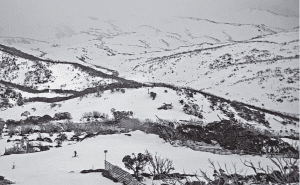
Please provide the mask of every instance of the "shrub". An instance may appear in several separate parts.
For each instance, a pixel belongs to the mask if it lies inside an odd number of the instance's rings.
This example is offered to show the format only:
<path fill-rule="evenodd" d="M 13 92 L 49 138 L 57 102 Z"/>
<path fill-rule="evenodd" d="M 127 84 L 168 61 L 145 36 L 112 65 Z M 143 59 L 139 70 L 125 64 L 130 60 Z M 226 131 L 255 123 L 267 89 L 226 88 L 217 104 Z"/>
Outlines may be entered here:
<path fill-rule="evenodd" d="M 165 104 L 160 107 L 156 109 L 160 110 L 162 109 L 166 110 L 174 108 L 173 107 L 172 103 L 170 104 L 163 103 Z"/>
<path fill-rule="evenodd" d="M 39 141 L 43 141 L 44 139 L 44 138 L 39 131 L 37 139 L 35 140 Z"/>
<path fill-rule="evenodd" d="M 72 123 L 74 122 L 67 121 L 67 122 L 61 124 L 62 129 L 66 132 L 70 132 L 76 129 L 76 124 Z"/>
<path fill-rule="evenodd" d="M 93 111 L 92 114 L 94 118 L 100 118 L 101 117 L 101 113 L 97 111 Z"/>
<path fill-rule="evenodd" d="M 89 118 L 93 116 L 93 113 L 91 112 L 85 112 L 84 114 L 83 112 L 82 118 Z"/>
<path fill-rule="evenodd" d="M 80 136 L 82 134 L 83 130 L 87 130 L 83 128 L 79 127 L 81 126 L 76 126 L 78 127 L 74 127 L 76 128 L 73 130 L 75 135 L 78 136 Z"/>
<path fill-rule="evenodd" d="M 151 96 L 152 100 L 156 100 L 155 99 L 157 95 L 155 92 L 150 92 L 150 98 Z"/>
<path fill-rule="evenodd" d="M 55 140 L 56 144 L 56 147 L 61 147 L 62 143 L 66 140 L 67 140 L 67 138 L 66 134 L 62 133 L 60 133 Z"/>
<path fill-rule="evenodd" d="M 43 145 L 39 146 L 39 147 L 41 151 L 45 151 L 50 150 L 50 147 L 48 146 L 44 146 Z"/>
<path fill-rule="evenodd" d="M 184 104 L 184 100 L 179 100 L 179 102 L 182 106 Z"/>
<path fill-rule="evenodd" d="M 123 118 L 127 118 L 133 115 L 133 112 L 131 111 L 115 111 L 115 110 L 112 112 L 115 119 L 116 120 L 121 120 Z"/>
<path fill-rule="evenodd" d="M 28 117 L 25 121 L 25 123 L 30 124 L 38 124 L 41 117 L 39 116 L 32 116 Z"/>
<path fill-rule="evenodd" d="M 48 124 L 44 124 L 40 126 L 41 128 L 41 130 L 42 132 L 51 133 L 59 132 L 63 129 L 61 127 L 55 124 L 51 123 L 46 123 Z"/>
<path fill-rule="evenodd" d="M 33 128 L 32 125 L 24 125 L 20 126 L 20 134 L 24 136 L 25 134 L 29 134 L 29 133 L 33 132 Z"/>
<path fill-rule="evenodd" d="M 1 133 L 4 128 L 5 124 L 5 123 L 0 117 L 0 131 Z"/>
<path fill-rule="evenodd" d="M 39 118 L 40 123 L 41 122 L 47 122 L 53 120 L 53 118 L 49 115 L 45 115 Z"/>
<path fill-rule="evenodd" d="M 9 104 L 9 99 L 7 98 L 1 98 L 0 104 L 0 108 L 3 108 L 1 107 L 6 108 L 11 106 L 10 102 Z"/>
<path fill-rule="evenodd" d="M 19 145 L 14 145 L 13 147 L 5 149 L 5 151 L 4 155 L 17 154 L 27 153 L 26 152 L 24 149 L 24 148 L 17 146 Z"/>
<path fill-rule="evenodd" d="M 143 130 L 141 131 L 145 130 L 141 127 L 143 127 L 141 122 L 137 119 L 125 118 L 119 121 L 121 122 L 119 123 L 121 128 L 124 128 L 128 130 Z"/>
<path fill-rule="evenodd" d="M 0 184 L 2 185 L 15 184 L 15 183 L 6 179 L 2 176 L 0 176 Z"/>
<path fill-rule="evenodd" d="M 99 133 L 99 132 L 103 130 L 102 125 L 100 124 L 92 123 L 88 123 L 90 124 L 86 124 L 84 127 L 84 131 L 89 134 Z"/>
<path fill-rule="evenodd" d="M 63 142 L 64 141 L 62 141 L 58 139 L 54 141 L 56 141 L 56 147 L 61 147 L 61 146 Z"/>
<path fill-rule="evenodd" d="M 103 91 L 99 90 L 97 90 L 96 94 L 95 92 L 95 97 L 101 97 L 103 93 Z"/>
<path fill-rule="evenodd" d="M 158 125 L 156 122 L 150 119 L 147 119 L 141 122 L 141 128 L 140 126 L 141 131 L 148 133 L 159 134 L 155 131 L 157 131 L 156 125 Z"/>
<path fill-rule="evenodd" d="M 67 135 L 64 133 L 60 133 L 57 138 L 59 140 L 63 141 L 67 140 Z"/>
<path fill-rule="evenodd" d="M 17 131 L 15 126 L 11 125 L 10 125 L 7 127 L 8 131 L 8 135 L 11 137 L 17 133 L 19 132 Z"/>
<path fill-rule="evenodd" d="M 55 103 L 51 103 L 50 106 L 51 109 L 55 107 L 57 104 Z"/>
<path fill-rule="evenodd" d="M 10 119 L 8 119 L 6 122 L 7 127 L 13 126 L 14 127 L 18 126 L 19 125 L 21 124 L 19 123 L 21 122 Z"/>
<path fill-rule="evenodd" d="M 199 105 L 192 103 L 188 103 L 190 104 L 185 104 L 183 108 L 183 110 L 186 114 L 193 115 L 197 117 L 202 119 L 203 118 L 203 114 L 202 116 Z"/>
<path fill-rule="evenodd" d="M 54 120 L 59 120 L 68 119 L 72 119 L 72 117 L 70 113 L 68 112 L 58 112 L 60 113 L 56 113 L 54 116 Z"/>
<path fill-rule="evenodd" d="M 25 116 L 27 119 L 30 114 L 30 112 L 26 111 L 22 113 L 21 116 Z"/>

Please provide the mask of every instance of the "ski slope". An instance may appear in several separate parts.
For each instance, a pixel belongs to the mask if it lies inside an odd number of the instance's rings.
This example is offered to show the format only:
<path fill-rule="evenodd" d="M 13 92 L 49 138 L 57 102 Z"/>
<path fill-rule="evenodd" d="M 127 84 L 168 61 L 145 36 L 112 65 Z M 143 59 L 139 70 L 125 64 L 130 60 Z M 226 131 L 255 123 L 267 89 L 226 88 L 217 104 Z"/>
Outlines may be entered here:
<path fill-rule="evenodd" d="M 240 160 L 250 160 L 257 164 L 260 160 L 263 165 L 273 165 L 264 157 L 250 156 L 228 155 L 224 156 L 205 152 L 194 151 L 188 148 L 182 147 L 174 147 L 165 142 L 156 135 L 144 133 L 140 131 L 129 132 L 132 136 L 130 137 L 123 134 L 103 135 L 97 136 L 72 145 L 68 145 L 58 148 L 53 148 L 48 151 L 25 154 L 17 154 L 6 156 L 0 156 L 0 174 L 6 178 L 15 182 L 21 185 L 46 185 L 59 184 L 78 185 L 87 184 L 91 185 L 102 184 L 104 185 L 117 184 L 103 177 L 100 173 L 81 174 L 80 171 L 88 169 L 95 169 L 104 168 L 104 150 L 108 150 L 107 157 L 107 161 L 126 170 L 122 162 L 123 156 L 140 153 L 144 153 L 146 149 L 153 154 L 156 152 L 163 157 L 167 157 L 173 161 L 176 172 L 183 173 L 192 174 L 200 169 L 208 172 L 209 175 L 214 173 L 209 167 L 208 159 L 217 162 L 222 166 L 226 163 L 232 170 L 232 164 L 236 164 L 238 170 L 244 169 L 243 173 L 250 174 L 254 173 L 249 169 L 246 170 Z M 0 141 L 0 147 L 4 146 L 6 137 Z M 152 180 L 146 180 L 144 183 L 148 185 L 152 184 Z M 77 151 L 78 157 L 72 158 L 74 151 Z M 13 164 L 15 164 L 15 169 L 11 169 Z"/>

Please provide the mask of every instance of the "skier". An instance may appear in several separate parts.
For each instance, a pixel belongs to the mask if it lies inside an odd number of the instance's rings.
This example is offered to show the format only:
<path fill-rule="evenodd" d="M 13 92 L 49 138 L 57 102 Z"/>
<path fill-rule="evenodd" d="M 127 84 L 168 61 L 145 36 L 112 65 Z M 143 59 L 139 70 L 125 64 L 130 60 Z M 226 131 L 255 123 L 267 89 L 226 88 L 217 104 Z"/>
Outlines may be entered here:
<path fill-rule="evenodd" d="M 78 152 L 74 151 L 74 157 L 77 157 L 77 153 Z"/>

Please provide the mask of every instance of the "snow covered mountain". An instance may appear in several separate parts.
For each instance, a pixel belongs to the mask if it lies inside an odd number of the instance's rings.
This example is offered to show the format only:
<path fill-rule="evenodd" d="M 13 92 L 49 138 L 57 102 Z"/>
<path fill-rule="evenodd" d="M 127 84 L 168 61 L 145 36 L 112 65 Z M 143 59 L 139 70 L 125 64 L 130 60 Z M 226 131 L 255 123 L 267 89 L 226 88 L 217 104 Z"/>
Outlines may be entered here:
<path fill-rule="evenodd" d="M 150 2 L 141 3 L 136 1 L 124 2 L 117 1 L 119 6 L 114 6 L 114 3 L 103 3 L 92 0 L 81 6 L 79 1 L 71 1 L 44 3 L 32 0 L 26 3 L 14 3 L 7 1 L 2 2 L 5 8 L 1 13 L 1 29 L 0 36 L 2 63 L 3 67 L 0 71 L 2 81 L 38 90 L 51 89 L 72 90 L 82 91 L 86 89 L 118 82 L 124 78 L 140 82 L 161 82 L 208 92 L 231 100 L 235 100 L 262 108 L 298 115 L 299 111 L 299 37 L 299 28 L 298 17 L 276 13 L 271 10 L 253 5 L 245 9 L 242 4 L 235 2 L 235 6 L 231 6 L 229 2 L 213 2 L 207 1 L 186 3 L 187 12 L 179 1 L 174 1 L 167 10 Z M 22 52 L 33 55 L 24 59 Z M 20 13 L 14 14 L 12 8 L 18 9 Z M 51 12 L 50 7 L 55 8 L 56 13 Z M 144 13 L 139 9 L 147 9 Z M 213 10 L 214 14 L 205 10 Z M 129 11 L 120 7 L 127 7 Z M 164 2 L 165 5 L 172 2 Z"/>
<path fill-rule="evenodd" d="M 220 45 L 216 45 L 201 49 L 197 49 L 144 60 L 139 60 L 141 61 L 127 71 L 133 79 L 139 79 L 142 81 L 152 81 L 169 83 L 203 90 L 220 96 L 271 109 L 297 114 L 299 110 L 299 47 L 298 32 L 285 32 L 240 42 L 227 43 Z"/>

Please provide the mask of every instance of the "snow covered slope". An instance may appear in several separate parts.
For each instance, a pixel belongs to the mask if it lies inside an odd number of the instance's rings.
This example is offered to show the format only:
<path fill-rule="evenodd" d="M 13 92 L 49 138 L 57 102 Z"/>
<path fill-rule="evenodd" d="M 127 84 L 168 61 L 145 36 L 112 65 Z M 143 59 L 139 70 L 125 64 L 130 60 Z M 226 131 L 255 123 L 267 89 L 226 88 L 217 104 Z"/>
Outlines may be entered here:
<path fill-rule="evenodd" d="M 300 124 L 291 124 L 283 125 L 281 122 L 285 121 L 285 118 L 277 115 L 267 113 L 260 117 L 259 120 L 255 113 L 250 113 L 250 117 L 257 117 L 250 120 L 245 119 L 233 105 L 228 103 L 217 102 L 199 93 L 194 94 L 192 98 L 183 93 L 179 94 L 175 91 L 168 88 L 155 87 L 149 89 L 152 92 L 158 93 L 154 101 L 148 94 L 148 88 L 132 89 L 126 89 L 125 93 L 118 92 L 104 91 L 100 98 L 97 93 L 87 95 L 83 97 L 76 98 L 56 103 L 60 106 L 56 106 L 52 107 L 50 103 L 38 102 L 27 103 L 22 106 L 17 106 L 4 110 L 0 112 L 0 117 L 5 120 L 12 119 L 16 120 L 25 119 L 20 115 L 26 111 L 30 112 L 31 116 L 43 116 L 47 114 L 53 117 L 55 113 L 62 112 L 69 112 L 73 118 L 72 121 L 76 123 L 81 123 L 87 120 L 82 119 L 84 113 L 96 111 L 107 114 L 112 117 L 111 109 L 114 108 L 118 111 L 133 111 L 133 117 L 141 120 L 150 119 L 154 121 L 158 118 L 174 121 L 195 119 L 201 121 L 205 124 L 220 120 L 221 119 L 229 119 L 228 112 L 233 114 L 235 119 L 239 120 L 241 122 L 250 124 L 258 128 L 267 129 L 263 122 L 268 121 L 272 130 L 277 133 L 287 130 L 290 132 L 291 129 L 297 131 Z M 185 104 L 193 103 L 198 105 L 201 110 L 201 114 L 204 118 L 201 118 L 185 113 L 183 109 L 184 105 L 180 103 L 180 99 Z M 173 105 L 173 108 L 168 110 L 158 110 L 164 103 Z"/>
<path fill-rule="evenodd" d="M 148 81 L 169 83 L 203 90 L 220 96 L 266 108 L 291 113 L 299 114 L 299 45 L 298 32 L 289 32 L 272 35 L 243 42 L 239 42 L 224 44 L 220 46 L 212 46 L 208 48 L 202 48 L 191 51 L 187 51 L 159 57 L 147 59 L 143 59 L 135 63 L 136 65 L 127 70 L 125 76 L 139 81 Z"/>
<path fill-rule="evenodd" d="M 39 90 L 44 89 L 80 90 L 83 90 L 89 87 L 104 86 L 108 84 L 113 83 L 118 81 L 116 76 L 111 76 L 112 72 L 106 70 L 95 68 L 86 67 L 85 65 L 62 62 L 58 62 L 40 59 L 22 52 L 13 48 L 8 47 L 1 45 L 0 48 L 1 65 L 0 72 L 1 81 L 7 82 Z"/>
<path fill-rule="evenodd" d="M 230 170 L 232 167 L 228 162 L 236 163 L 237 170 L 245 169 L 240 160 L 250 160 L 256 164 L 260 161 L 262 165 L 272 165 L 271 162 L 264 157 L 254 156 L 227 155 L 226 157 L 220 157 L 219 155 L 205 152 L 194 151 L 185 147 L 174 147 L 168 143 L 166 143 L 156 135 L 150 134 L 146 134 L 140 131 L 135 131 L 130 133 L 133 136 L 129 137 L 123 134 L 103 135 L 88 139 L 73 145 L 69 145 L 59 148 L 54 148 L 48 151 L 35 153 L 4 156 L 0 156 L 0 174 L 11 180 L 16 182 L 21 185 L 40 185 L 67 184 L 78 185 L 87 184 L 91 185 L 102 184 L 104 185 L 117 184 L 105 178 L 99 173 L 81 174 L 80 171 L 94 168 L 95 169 L 104 168 L 104 150 L 108 150 L 107 157 L 107 161 L 126 170 L 122 162 L 123 156 L 135 153 L 143 153 L 146 149 L 152 153 L 156 152 L 163 157 L 167 157 L 171 159 L 177 172 L 191 174 L 202 169 L 209 169 L 208 157 L 213 161 L 218 161 L 222 167 L 225 162 Z M 6 144 L 2 143 L 8 138 L 0 140 L 0 146 L 1 148 Z M 74 151 L 77 151 L 78 157 L 72 158 Z M 146 185 L 151 185 L 152 181 L 145 181 Z M 15 169 L 11 169 L 13 164 L 15 164 Z M 250 169 L 246 173 L 251 174 Z"/>

